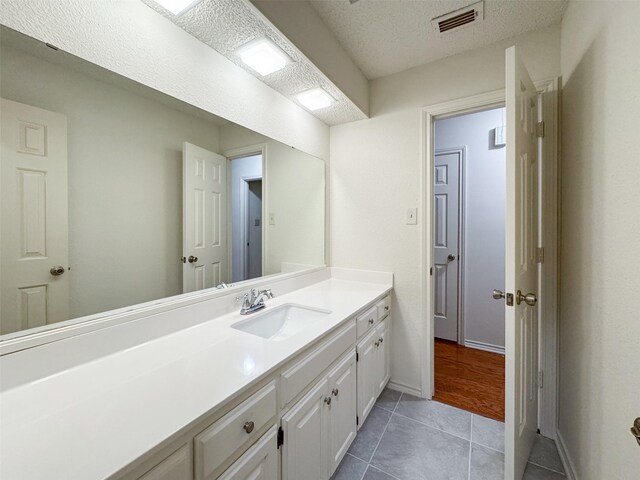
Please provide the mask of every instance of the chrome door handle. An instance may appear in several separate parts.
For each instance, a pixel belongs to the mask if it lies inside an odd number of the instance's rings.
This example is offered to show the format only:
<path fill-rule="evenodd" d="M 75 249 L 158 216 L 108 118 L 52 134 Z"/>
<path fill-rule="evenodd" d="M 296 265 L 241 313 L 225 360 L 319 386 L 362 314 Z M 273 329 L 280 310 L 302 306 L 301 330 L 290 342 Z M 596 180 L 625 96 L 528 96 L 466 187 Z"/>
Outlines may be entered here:
<path fill-rule="evenodd" d="M 64 274 L 65 272 L 65 268 L 62 266 L 55 266 L 50 269 L 50 274 L 54 276 L 59 276 Z"/>
<path fill-rule="evenodd" d="M 524 296 L 520 290 L 518 290 L 516 294 L 516 301 L 517 305 L 520 305 L 523 300 L 527 305 L 531 306 L 535 306 L 537 302 L 537 296 L 533 293 L 529 293 L 525 295 Z"/>
<path fill-rule="evenodd" d="M 188 260 L 189 263 L 194 263 L 198 261 L 198 257 L 194 256 L 189 256 L 187 260 Z"/>
<path fill-rule="evenodd" d="M 456 256 L 452 254 L 449 254 L 447 258 L 448 262 L 454 261 L 456 258 Z"/>
<path fill-rule="evenodd" d="M 497 300 L 505 298 L 505 292 L 502 291 L 497 289 L 494 289 L 492 293 L 493 298 Z"/>

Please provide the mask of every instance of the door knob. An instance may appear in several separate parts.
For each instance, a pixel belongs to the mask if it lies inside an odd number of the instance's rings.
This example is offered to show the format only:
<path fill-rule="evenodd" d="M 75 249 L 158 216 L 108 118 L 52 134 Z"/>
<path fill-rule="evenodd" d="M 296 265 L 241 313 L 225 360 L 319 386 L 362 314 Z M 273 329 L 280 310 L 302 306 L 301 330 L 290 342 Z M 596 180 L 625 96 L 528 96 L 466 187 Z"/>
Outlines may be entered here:
<path fill-rule="evenodd" d="M 189 256 L 188 259 L 187 259 L 189 263 L 193 263 L 198 261 L 198 257 L 194 256 Z"/>
<path fill-rule="evenodd" d="M 452 254 L 449 254 L 447 258 L 448 262 L 454 261 L 456 258 L 456 256 Z"/>
<path fill-rule="evenodd" d="M 531 306 L 535 306 L 537 302 L 537 296 L 533 293 L 529 293 L 525 295 L 524 296 L 520 290 L 518 290 L 516 294 L 516 301 L 517 305 L 520 305 L 523 300 L 527 305 Z"/>
<path fill-rule="evenodd" d="M 505 292 L 502 291 L 497 289 L 494 289 L 492 293 L 493 298 L 497 300 L 505 298 Z"/>
<path fill-rule="evenodd" d="M 50 269 L 50 274 L 54 276 L 59 276 L 65 273 L 65 268 L 62 266 L 55 266 Z"/>

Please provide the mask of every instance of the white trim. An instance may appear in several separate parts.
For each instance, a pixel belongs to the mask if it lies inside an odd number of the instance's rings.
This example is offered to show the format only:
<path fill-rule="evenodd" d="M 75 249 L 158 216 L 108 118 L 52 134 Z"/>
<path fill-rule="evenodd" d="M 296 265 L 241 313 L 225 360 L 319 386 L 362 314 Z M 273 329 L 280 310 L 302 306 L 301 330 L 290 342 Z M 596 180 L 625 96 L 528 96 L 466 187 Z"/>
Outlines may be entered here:
<path fill-rule="evenodd" d="M 419 397 L 421 396 L 421 392 L 418 388 L 410 386 L 401 382 L 394 381 L 390 379 L 386 386 L 390 389 L 404 393 L 413 395 Z"/>
<path fill-rule="evenodd" d="M 546 232 L 545 261 L 541 276 L 545 281 L 546 306 L 538 310 L 544 310 L 545 330 L 540 342 L 539 362 L 545 373 L 544 388 L 540 391 L 538 420 L 542 434 L 554 439 L 557 422 L 557 321 L 558 293 L 557 289 L 558 195 L 558 103 L 557 99 L 559 80 L 555 78 L 535 82 L 536 88 L 541 92 L 549 94 L 545 107 L 546 136 L 545 141 L 545 160 L 552 162 L 554 167 L 545 178 L 547 189 L 543 191 Z M 420 264 L 421 316 L 424 320 L 422 349 L 420 353 L 421 383 L 420 397 L 432 398 L 434 391 L 434 379 L 433 366 L 434 350 L 433 319 L 429 312 L 433 311 L 433 285 L 430 279 L 430 269 L 433 265 L 432 240 L 432 229 L 431 214 L 433 206 L 432 170 L 434 150 L 433 128 L 436 117 L 441 118 L 493 108 L 505 104 L 505 90 L 499 90 L 421 108 L 420 114 L 421 141 L 420 187 L 422 218 L 420 250 Z"/>
<path fill-rule="evenodd" d="M 505 346 L 500 346 L 494 345 L 481 342 L 467 340 L 464 342 L 464 346 L 471 348 L 500 354 L 505 355 Z"/>
<path fill-rule="evenodd" d="M 558 429 L 556 432 L 556 444 L 559 455 L 561 460 L 568 480 L 579 480 L 576 472 L 575 466 L 570 456 L 561 432 Z"/>

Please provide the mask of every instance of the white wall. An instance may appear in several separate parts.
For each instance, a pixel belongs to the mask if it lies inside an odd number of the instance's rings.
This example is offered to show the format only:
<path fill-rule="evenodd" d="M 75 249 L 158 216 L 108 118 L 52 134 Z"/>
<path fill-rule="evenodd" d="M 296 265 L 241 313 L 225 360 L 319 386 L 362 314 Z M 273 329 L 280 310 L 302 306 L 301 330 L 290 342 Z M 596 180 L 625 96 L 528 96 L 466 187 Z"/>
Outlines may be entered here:
<path fill-rule="evenodd" d="M 180 28 L 138 0 L 111 0 L 97 1 L 75 0 L 54 1 L 48 0 L 3 0 L 0 4 L 0 22 L 5 25 L 42 41 L 51 43 L 68 52 L 200 108 L 324 159 L 328 159 L 328 127 L 312 115 Z"/>
<path fill-rule="evenodd" d="M 420 225 L 405 225 L 405 209 L 420 205 L 421 138 L 420 125 L 420 107 L 505 87 L 505 48 L 517 44 L 535 80 L 560 75 L 558 26 L 527 34 L 371 82 L 371 119 L 338 126 L 331 128 L 331 164 L 330 175 L 331 205 L 331 266 L 361 268 L 394 272 L 392 381 L 415 390 L 420 390 L 421 349 L 423 345 L 424 320 L 421 315 L 421 283 L 419 259 L 420 255 Z"/>
<path fill-rule="evenodd" d="M 623 479 L 637 478 L 640 467 L 640 449 L 628 430 L 640 414 L 640 320 L 636 293 L 640 290 L 640 221 L 638 193 L 640 137 L 638 133 L 640 105 L 640 63 L 638 59 L 640 2 L 576 2 L 569 5 L 562 22 L 562 73 L 563 77 L 562 122 L 562 211 L 560 345 L 559 433 L 580 480 Z"/>
<path fill-rule="evenodd" d="M 182 292 L 182 201 L 182 142 L 187 141 L 214 151 L 219 148 L 219 129 L 216 124 L 62 66 L 53 64 L 3 45 L 0 68 L 2 72 L 1 96 L 15 101 L 65 114 L 68 120 L 69 224 L 70 284 L 70 314 L 72 318 L 177 294 Z"/>
<path fill-rule="evenodd" d="M 245 242 L 243 242 L 242 230 L 245 229 L 245 234 L 248 239 L 248 231 L 243 223 L 246 218 L 242 209 L 248 209 L 246 198 L 242 198 L 243 194 L 247 192 L 243 188 L 245 182 L 245 178 L 262 178 L 262 155 L 253 155 L 246 157 L 238 158 L 231 161 L 230 169 L 231 179 L 231 239 L 232 253 L 231 258 L 232 270 L 232 277 L 230 281 L 235 282 L 245 280 L 245 267 L 244 263 L 245 255 Z"/>
<path fill-rule="evenodd" d="M 505 209 L 506 191 L 505 148 L 493 146 L 493 129 L 505 123 L 505 108 L 501 108 L 438 120 L 435 125 L 435 150 L 466 146 L 464 173 L 464 251 L 462 255 L 464 267 L 463 299 L 464 323 L 464 340 L 474 345 L 504 348 L 504 304 L 493 299 L 491 293 L 494 288 L 504 290 L 505 274 Z"/>
<path fill-rule="evenodd" d="M 263 200 L 268 215 L 262 220 L 266 233 L 264 247 L 264 275 L 282 272 L 282 263 L 313 265 L 325 265 L 325 163 L 320 159 L 241 127 L 229 124 L 221 127 L 221 148 L 222 152 L 237 148 L 267 143 L 267 153 L 264 169 Z M 270 222 L 270 214 L 275 215 L 275 225 Z"/>

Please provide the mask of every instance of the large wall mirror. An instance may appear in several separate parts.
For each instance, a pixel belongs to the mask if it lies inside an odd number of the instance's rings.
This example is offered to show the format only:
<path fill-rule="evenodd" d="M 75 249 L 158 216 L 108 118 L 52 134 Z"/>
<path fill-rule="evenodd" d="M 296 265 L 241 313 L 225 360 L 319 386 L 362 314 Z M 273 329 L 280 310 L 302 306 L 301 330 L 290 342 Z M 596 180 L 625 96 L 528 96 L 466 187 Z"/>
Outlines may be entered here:
<path fill-rule="evenodd" d="M 35 40 L 2 26 L 0 36 L 1 157 L 0 184 L 2 214 L 0 233 L 0 334 L 5 335 L 45 326 L 52 328 L 65 321 L 192 291 L 325 264 L 325 166 L 323 161 Z"/>

